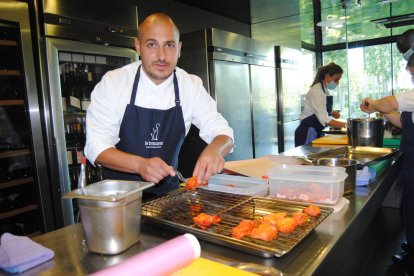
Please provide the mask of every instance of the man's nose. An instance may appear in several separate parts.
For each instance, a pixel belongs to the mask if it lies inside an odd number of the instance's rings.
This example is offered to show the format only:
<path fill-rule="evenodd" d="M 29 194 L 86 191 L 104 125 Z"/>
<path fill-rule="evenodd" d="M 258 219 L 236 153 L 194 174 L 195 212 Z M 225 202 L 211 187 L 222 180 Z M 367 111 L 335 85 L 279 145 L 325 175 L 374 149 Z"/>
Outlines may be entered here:
<path fill-rule="evenodd" d="M 158 56 L 159 60 L 165 60 L 166 58 L 166 53 L 164 48 L 162 47 L 160 47 L 158 52 Z"/>

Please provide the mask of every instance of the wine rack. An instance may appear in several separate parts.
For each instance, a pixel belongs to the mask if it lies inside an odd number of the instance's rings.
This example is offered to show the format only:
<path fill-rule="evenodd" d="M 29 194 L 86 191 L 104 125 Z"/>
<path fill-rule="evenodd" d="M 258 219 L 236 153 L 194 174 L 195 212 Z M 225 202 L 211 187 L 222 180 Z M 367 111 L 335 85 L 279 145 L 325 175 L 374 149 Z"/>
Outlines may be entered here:
<path fill-rule="evenodd" d="M 32 150 L 30 121 L 28 110 L 26 89 L 19 28 L 12 24 L 0 24 L 0 233 L 7 232 L 18 235 L 25 235 L 32 236 L 40 234 L 41 224 L 39 217 L 38 198 L 34 181 L 33 157 Z"/>

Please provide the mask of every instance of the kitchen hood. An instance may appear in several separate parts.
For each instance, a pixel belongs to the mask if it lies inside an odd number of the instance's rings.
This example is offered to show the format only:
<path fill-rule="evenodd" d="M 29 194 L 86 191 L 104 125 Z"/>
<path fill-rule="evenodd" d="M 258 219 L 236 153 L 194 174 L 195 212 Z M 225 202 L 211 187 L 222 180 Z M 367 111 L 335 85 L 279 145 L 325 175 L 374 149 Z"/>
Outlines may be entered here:
<path fill-rule="evenodd" d="M 133 48 L 134 46 L 134 39 L 137 33 L 138 19 L 137 7 L 133 5 L 115 3 L 115 1 L 109 0 L 72 0 L 68 1 L 42 0 L 43 10 L 43 35 L 50 37 L 55 37 L 99 44 Z"/>
<path fill-rule="evenodd" d="M 413 25 L 414 23 L 414 13 L 410 13 L 412 14 L 407 14 L 377 19 L 371 20 L 369 21 L 371 22 L 379 24 L 383 24 L 386 28 L 391 28 L 404 26 Z"/>

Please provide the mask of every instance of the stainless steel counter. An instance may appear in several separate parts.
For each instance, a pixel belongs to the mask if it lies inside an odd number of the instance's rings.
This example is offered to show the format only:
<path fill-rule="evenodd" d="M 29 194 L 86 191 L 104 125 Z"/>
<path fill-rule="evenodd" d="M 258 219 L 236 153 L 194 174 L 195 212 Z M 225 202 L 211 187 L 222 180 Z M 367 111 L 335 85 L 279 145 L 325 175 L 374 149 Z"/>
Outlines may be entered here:
<path fill-rule="evenodd" d="M 200 241 L 202 250 L 202 257 L 222 262 L 235 260 L 245 262 L 252 262 L 274 267 L 282 271 L 284 275 L 341 275 L 340 268 L 354 251 L 354 248 L 362 238 L 386 194 L 397 177 L 399 169 L 399 160 L 397 159 L 367 187 L 358 187 L 355 192 L 347 197 L 351 203 L 342 211 L 332 214 L 313 231 L 295 248 L 288 254 L 280 258 L 263 258 L 251 255 L 213 244 L 208 242 Z M 179 234 L 174 232 L 153 226 L 143 221 L 141 232 L 141 241 L 125 252 L 115 256 L 107 256 L 91 253 L 87 249 L 83 242 L 83 236 L 80 225 L 72 225 L 34 238 L 34 240 L 55 251 L 55 259 L 26 272 L 21 275 L 84 275 L 114 264 L 131 256 L 156 245 Z M 322 151 L 327 149 L 303 146 L 284 153 L 284 155 L 305 155 Z"/>

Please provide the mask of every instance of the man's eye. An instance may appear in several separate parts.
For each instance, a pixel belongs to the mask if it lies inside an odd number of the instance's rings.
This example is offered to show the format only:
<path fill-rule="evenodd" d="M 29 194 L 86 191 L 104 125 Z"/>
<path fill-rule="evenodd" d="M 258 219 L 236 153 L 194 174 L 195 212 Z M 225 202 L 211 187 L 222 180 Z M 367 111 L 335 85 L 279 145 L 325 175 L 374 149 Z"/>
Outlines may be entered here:
<path fill-rule="evenodd" d="M 167 46 L 167 48 L 175 48 L 175 44 L 171 43 L 168 43 Z"/>
<path fill-rule="evenodd" d="M 153 48 L 157 45 L 154 43 L 149 43 L 148 42 L 147 47 L 152 48 Z"/>

